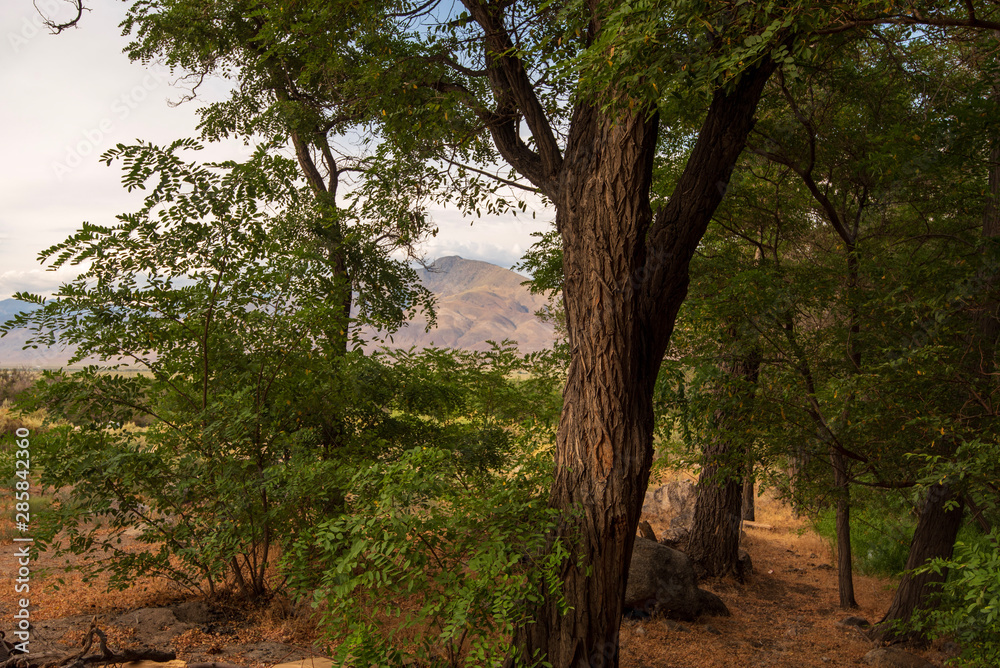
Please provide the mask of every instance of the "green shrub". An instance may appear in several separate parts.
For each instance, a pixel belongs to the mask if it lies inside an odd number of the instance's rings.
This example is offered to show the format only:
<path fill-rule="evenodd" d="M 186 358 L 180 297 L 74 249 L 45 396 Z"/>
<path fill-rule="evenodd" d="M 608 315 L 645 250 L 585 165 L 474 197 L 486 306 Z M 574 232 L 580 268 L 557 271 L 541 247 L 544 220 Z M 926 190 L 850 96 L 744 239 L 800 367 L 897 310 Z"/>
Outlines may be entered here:
<path fill-rule="evenodd" d="M 969 668 L 1000 665 L 1000 532 L 995 529 L 991 534 L 975 536 L 970 540 L 957 540 L 953 558 L 948 560 L 936 559 L 917 571 L 941 573 L 943 569 L 948 568 L 948 577 L 935 601 L 933 609 L 917 611 L 912 622 L 913 629 L 934 637 L 951 636 L 962 645 L 962 653 L 952 664 Z"/>
<path fill-rule="evenodd" d="M 393 666 L 415 659 L 421 665 L 494 665 L 511 652 L 511 633 L 527 617 L 531 602 L 544 594 L 558 596 L 556 572 L 566 554 L 561 544 L 548 545 L 545 538 L 554 519 L 546 504 L 552 465 L 551 452 L 559 411 L 562 358 L 549 353 L 520 356 L 508 341 L 483 352 L 444 351 L 386 351 L 358 361 L 356 377 L 365 383 L 350 390 L 353 396 L 372 396 L 350 423 L 364 426 L 356 437 L 380 444 L 382 455 L 355 460 L 344 513 L 320 523 L 298 541 L 285 563 L 293 587 L 304 596 L 312 597 L 321 608 L 325 632 L 338 646 L 338 659 L 365 665 Z"/>
<path fill-rule="evenodd" d="M 106 226 L 85 223 L 77 233 L 41 254 L 51 267 L 79 265 L 86 269 L 49 298 L 22 293 L 16 297 L 39 306 L 0 325 L 0 331 L 27 328 L 31 345 L 74 345 L 73 363 L 92 358 L 104 363 L 76 373 L 48 373 L 32 401 L 47 410 L 52 429 L 32 439 L 32 460 L 44 487 L 72 490 L 54 503 L 37 526 L 36 545 L 84 556 L 78 567 L 88 575 L 109 572 L 112 587 L 125 587 L 140 575 L 166 576 L 192 589 L 214 591 L 224 583 L 250 598 L 266 597 L 272 585 L 267 579 L 276 551 L 341 503 L 345 478 L 338 472 L 362 449 L 341 426 L 349 399 L 342 389 L 351 372 L 343 352 L 344 311 L 330 296 L 342 280 L 329 257 L 305 234 L 316 205 L 294 182 L 295 168 L 259 149 L 247 163 L 203 166 L 182 161 L 179 152 L 199 147 L 187 139 L 163 149 L 146 144 L 112 149 L 103 159 L 123 161 L 127 188 L 147 191 L 142 208 Z M 123 550 L 123 539 L 137 528 L 141 550 Z M 147 428 L 131 427 L 139 415 Z"/>
<path fill-rule="evenodd" d="M 913 629 L 929 637 L 952 637 L 961 644 L 962 652 L 953 664 L 969 668 L 1000 665 L 1000 532 L 994 523 L 991 533 L 982 533 L 978 524 L 967 521 L 960 530 L 952 559 L 936 559 L 917 570 L 939 573 L 948 568 L 947 579 L 926 610 L 917 611 L 910 623 Z M 971 499 L 989 524 L 1000 515 L 1000 500 L 996 492 L 1000 471 L 997 440 L 988 438 L 961 441 L 950 456 L 938 455 L 921 457 L 926 466 L 922 483 L 926 486 L 944 478 L 961 481 L 967 499 Z"/>
<path fill-rule="evenodd" d="M 889 498 L 879 499 L 868 497 L 868 506 L 854 506 L 851 510 L 851 544 L 854 567 L 862 574 L 886 577 L 898 576 L 903 572 L 908 556 L 910 544 L 916 525 L 916 519 L 912 513 L 912 507 L 900 499 L 893 500 Z M 813 520 L 814 529 L 829 542 L 831 550 L 835 550 L 836 543 L 835 508 L 824 508 L 817 513 Z"/>
<path fill-rule="evenodd" d="M 343 665 L 497 666 L 513 652 L 513 631 L 527 621 L 533 604 L 545 596 L 561 597 L 559 571 L 568 554 L 561 543 L 547 544 L 547 533 L 557 519 L 547 507 L 544 492 L 551 469 L 551 455 L 547 452 L 529 455 L 530 447 L 505 462 L 508 473 L 469 472 L 452 451 L 430 447 L 413 448 L 396 461 L 374 463 L 359 469 L 352 482 L 349 512 L 316 527 L 309 539 L 300 541 L 288 564 L 298 591 L 313 595 L 329 639 L 338 645 L 334 657 Z"/>

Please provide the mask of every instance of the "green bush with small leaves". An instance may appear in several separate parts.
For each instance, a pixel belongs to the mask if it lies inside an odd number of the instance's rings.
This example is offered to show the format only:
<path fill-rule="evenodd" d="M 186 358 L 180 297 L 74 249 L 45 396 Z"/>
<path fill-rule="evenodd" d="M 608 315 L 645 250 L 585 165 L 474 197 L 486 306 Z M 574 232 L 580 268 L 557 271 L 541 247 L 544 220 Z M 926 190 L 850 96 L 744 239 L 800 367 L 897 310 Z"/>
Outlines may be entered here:
<path fill-rule="evenodd" d="M 334 656 L 339 665 L 497 666 L 514 652 L 513 632 L 527 621 L 534 604 L 546 596 L 561 598 L 559 572 L 568 555 L 565 545 L 546 538 L 557 519 L 547 505 L 544 492 L 551 473 L 551 453 L 530 454 L 532 439 L 525 439 L 519 454 L 507 457 L 503 469 L 491 472 L 468 471 L 454 451 L 431 447 L 414 447 L 396 461 L 372 463 L 359 469 L 352 480 L 348 513 L 318 525 L 307 540 L 300 541 L 288 564 L 298 590 L 312 593 L 329 639 L 337 645 Z"/>
<path fill-rule="evenodd" d="M 994 529 L 992 533 L 967 541 L 957 541 L 952 559 L 935 559 L 917 571 L 940 573 L 947 568 L 948 577 L 931 608 L 918 612 L 912 622 L 914 630 L 936 637 L 943 636 L 953 637 L 962 647 L 961 655 L 953 660 L 952 665 L 971 668 L 975 667 L 1000 665 L 1000 531 Z"/>

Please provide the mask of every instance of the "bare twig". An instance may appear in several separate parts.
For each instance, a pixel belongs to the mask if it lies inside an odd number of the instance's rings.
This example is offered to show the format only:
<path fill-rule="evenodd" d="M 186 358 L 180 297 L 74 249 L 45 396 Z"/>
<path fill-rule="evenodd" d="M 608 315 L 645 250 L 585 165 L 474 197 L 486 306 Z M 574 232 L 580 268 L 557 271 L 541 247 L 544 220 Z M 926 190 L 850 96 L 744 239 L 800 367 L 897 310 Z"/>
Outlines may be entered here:
<path fill-rule="evenodd" d="M 43 19 L 43 24 L 54 34 L 58 34 L 69 28 L 76 26 L 82 17 L 84 11 L 90 11 L 83 4 L 83 0 L 66 0 L 75 8 L 77 13 L 75 17 L 66 23 L 56 23 L 50 19 L 46 18 L 38 6 L 36 1 L 32 0 L 36 10 Z"/>

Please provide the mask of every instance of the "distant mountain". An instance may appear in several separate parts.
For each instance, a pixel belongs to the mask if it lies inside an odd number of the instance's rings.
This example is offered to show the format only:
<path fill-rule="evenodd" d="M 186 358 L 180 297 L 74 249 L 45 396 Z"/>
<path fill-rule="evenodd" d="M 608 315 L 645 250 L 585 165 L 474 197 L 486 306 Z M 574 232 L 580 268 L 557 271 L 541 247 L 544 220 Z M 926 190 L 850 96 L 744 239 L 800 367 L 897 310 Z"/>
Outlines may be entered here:
<path fill-rule="evenodd" d="M 472 350 L 488 350 L 487 339 L 499 342 L 505 339 L 516 340 L 521 352 L 531 352 L 551 347 L 553 343 L 554 329 L 552 325 L 541 321 L 534 314 L 546 305 L 545 297 L 531 294 L 522 284 L 527 278 L 503 268 L 489 263 L 450 256 L 437 259 L 428 269 L 418 271 L 421 281 L 436 297 L 437 327 L 425 333 L 427 319 L 422 314 L 395 333 L 385 345 L 401 348 L 448 347 Z"/>
<path fill-rule="evenodd" d="M 19 313 L 23 311 L 31 311 L 40 308 L 36 305 L 14 299 L 5 299 L 0 302 L 0 323 L 5 322 Z"/>
<path fill-rule="evenodd" d="M 0 340 L 0 368 L 11 367 L 60 367 L 72 356 L 72 351 L 56 348 L 23 349 L 26 342 L 30 337 L 28 332 L 24 330 L 13 330 Z M 0 300 L 0 323 L 6 322 L 22 311 L 29 311 L 40 308 L 36 305 L 13 299 Z"/>
<path fill-rule="evenodd" d="M 504 268 L 489 263 L 452 256 L 438 259 L 429 268 L 418 272 L 422 282 L 437 298 L 437 327 L 425 333 L 426 319 L 422 315 L 385 340 L 385 345 L 398 348 L 450 347 L 474 350 L 488 350 L 487 340 L 501 341 L 506 338 L 516 340 L 521 352 L 533 352 L 553 345 L 554 327 L 541 321 L 534 314 L 546 305 L 545 297 L 533 295 L 522 285 L 526 278 Z M 24 366 L 53 367 L 63 366 L 73 352 L 64 348 L 22 350 L 29 333 L 22 330 L 15 330 L 0 340 L 0 368 Z M 23 310 L 38 307 L 11 299 L 0 301 L 0 322 L 4 322 Z"/>

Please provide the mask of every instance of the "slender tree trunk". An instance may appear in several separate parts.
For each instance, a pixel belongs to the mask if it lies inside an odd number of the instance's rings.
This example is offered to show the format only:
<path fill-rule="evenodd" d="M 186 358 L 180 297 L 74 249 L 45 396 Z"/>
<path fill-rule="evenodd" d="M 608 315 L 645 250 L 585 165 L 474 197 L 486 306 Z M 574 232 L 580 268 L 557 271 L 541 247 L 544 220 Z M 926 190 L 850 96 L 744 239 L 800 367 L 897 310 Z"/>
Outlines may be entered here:
<path fill-rule="evenodd" d="M 914 612 L 925 603 L 928 595 L 935 591 L 947 576 L 946 568 L 941 574 L 927 573 L 916 575 L 910 572 L 937 557 L 948 559 L 952 556 L 954 543 L 960 526 L 963 513 L 962 500 L 947 485 L 935 484 L 929 490 L 911 544 L 904 575 L 887 612 L 873 632 L 874 636 L 885 641 L 906 638 L 908 633 L 895 629 L 894 624 L 908 622 Z"/>
<path fill-rule="evenodd" d="M 842 609 L 853 609 L 859 607 L 855 597 L 853 578 L 853 559 L 851 543 L 851 523 L 850 519 L 851 499 L 849 464 L 847 459 L 833 441 L 835 435 L 830 433 L 829 453 L 831 466 L 833 470 L 836 499 L 836 523 L 839 604 Z M 857 304 L 859 279 L 859 260 L 856 246 L 857 228 L 849 231 L 840 222 L 832 221 L 844 240 L 847 252 L 847 274 L 848 278 L 847 295 L 849 317 L 848 344 L 849 377 L 859 373 L 861 368 L 861 353 L 859 348 L 860 318 Z M 848 424 L 848 409 L 844 408 L 840 421 L 842 425 Z"/>
<path fill-rule="evenodd" d="M 313 223 L 311 230 L 325 253 L 334 270 L 334 278 L 328 287 L 331 300 L 341 307 L 341 321 L 332 324 L 326 335 L 334 354 L 338 356 L 346 354 L 349 342 L 349 330 L 353 297 L 353 286 L 345 255 L 343 235 L 337 217 L 336 195 L 339 183 L 338 166 L 328 148 L 325 132 L 316 128 L 306 131 L 292 130 L 290 134 L 300 168 L 319 204 L 318 217 Z M 310 149 L 316 148 L 321 154 L 329 172 L 328 180 L 324 179 Z M 285 101 L 289 100 L 288 92 L 279 88 L 275 91 L 279 98 Z"/>
<path fill-rule="evenodd" d="M 680 306 L 687 292 L 689 261 L 716 207 L 753 123 L 753 115 L 773 63 L 749 68 L 731 91 L 716 93 L 686 168 L 670 201 L 653 218 L 648 199 L 657 134 L 657 120 L 619 112 L 615 119 L 583 103 L 574 115 L 557 188 L 557 224 L 564 244 L 564 299 L 571 359 L 557 439 L 551 505 L 563 511 L 564 521 L 552 538 L 564 541 L 572 554 L 561 573 L 562 593 L 570 609 L 562 611 L 557 600 L 549 596 L 533 612 L 534 621 L 518 632 L 519 663 L 543 656 L 554 668 L 618 666 L 618 635 L 634 539 L 652 460 L 652 389 Z"/>
<path fill-rule="evenodd" d="M 754 484 L 755 484 L 753 471 L 754 467 L 748 452 L 748 459 L 744 474 L 742 490 L 742 519 L 746 521 L 755 521 L 755 500 L 756 498 Z"/>
<path fill-rule="evenodd" d="M 972 362 L 980 396 L 990 396 L 995 387 L 997 366 L 996 350 L 1000 336 L 1000 303 L 996 297 L 998 267 L 994 264 L 984 266 L 979 273 L 978 280 L 982 286 L 982 292 L 986 298 L 976 318 Z M 983 216 L 982 235 L 983 239 L 995 239 L 1000 237 L 1000 137 L 993 140 L 989 156 L 988 181 L 989 194 Z M 994 90 L 994 100 L 1000 101 L 1000 90 Z"/>
<path fill-rule="evenodd" d="M 738 386 L 728 405 L 716 410 L 710 442 L 703 449 L 702 465 L 698 483 L 698 494 L 687 552 L 700 576 L 719 577 L 730 575 L 743 578 L 739 566 L 739 543 L 744 501 L 744 479 L 747 466 L 748 448 L 741 442 L 742 424 L 752 409 L 761 360 L 759 351 L 751 350 L 726 365 L 725 374 L 737 382 Z M 730 331 L 731 341 L 736 339 L 736 331 L 734 327 Z"/>
<path fill-rule="evenodd" d="M 836 529 L 837 547 L 839 604 L 842 609 L 851 609 L 859 607 L 855 598 L 853 582 L 852 554 L 850 530 L 850 510 L 851 506 L 849 478 L 846 458 L 838 451 L 831 446 L 830 453 L 830 459 L 834 474 L 834 483 L 837 496 L 836 509 Z"/>

